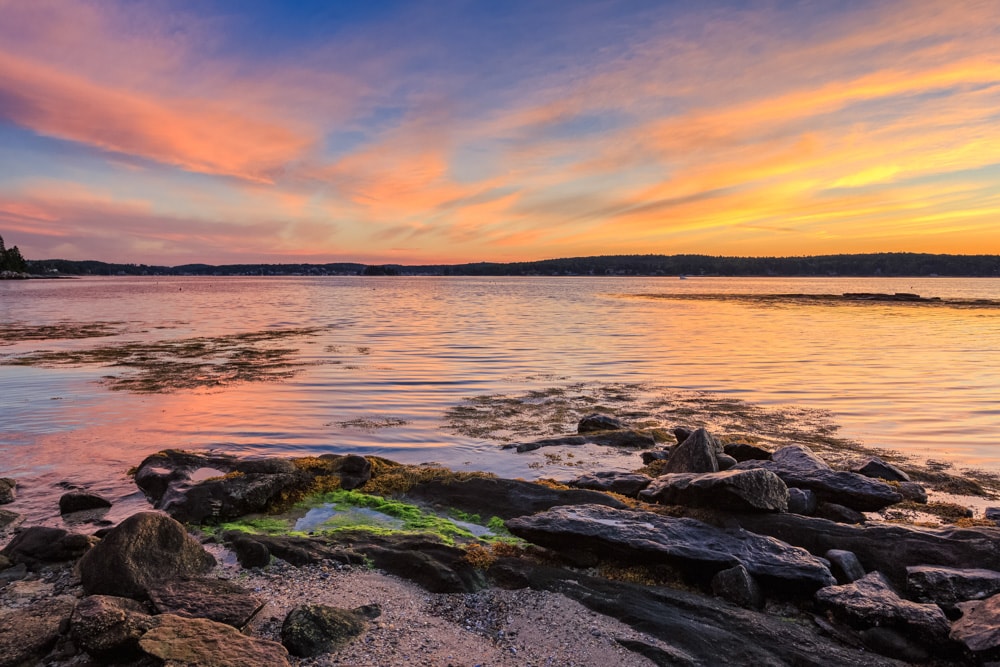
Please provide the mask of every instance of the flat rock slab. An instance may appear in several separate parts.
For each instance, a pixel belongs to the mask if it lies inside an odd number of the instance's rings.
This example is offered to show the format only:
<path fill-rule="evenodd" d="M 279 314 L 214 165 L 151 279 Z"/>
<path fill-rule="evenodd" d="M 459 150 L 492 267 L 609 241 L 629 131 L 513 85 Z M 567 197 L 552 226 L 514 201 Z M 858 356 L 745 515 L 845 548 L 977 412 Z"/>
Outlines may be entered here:
<path fill-rule="evenodd" d="M 732 470 L 710 473 L 676 473 L 663 475 L 652 481 L 648 487 L 638 495 L 645 501 L 696 507 L 710 507 L 723 510 L 744 511 L 787 512 L 789 494 L 785 483 L 774 473 L 761 469 L 748 470 Z"/>
<path fill-rule="evenodd" d="M 22 665 L 35 664 L 56 642 L 60 634 L 60 626 L 67 622 L 75 606 L 75 598 L 67 596 L 45 599 L 26 608 L 0 611 L 0 667 L 18 667 Z"/>
<path fill-rule="evenodd" d="M 844 619 L 850 624 L 863 629 L 874 627 L 886 627 L 898 630 L 919 643 L 932 646 L 939 645 L 948 640 L 949 622 L 938 605 L 917 603 L 901 598 L 883 575 L 877 572 L 873 572 L 849 584 L 826 587 L 816 592 L 815 599 L 821 608 L 832 610 L 834 614 Z"/>
<path fill-rule="evenodd" d="M 907 591 L 910 596 L 918 601 L 934 603 L 942 605 L 952 605 L 959 602 L 984 599 L 1000 593 L 1000 572 L 981 568 L 956 568 L 923 565 L 906 567 Z"/>
<path fill-rule="evenodd" d="M 185 618 L 168 614 L 156 616 L 157 625 L 144 634 L 139 642 L 140 647 L 146 654 L 163 661 L 165 667 L 185 667 L 192 664 L 201 667 L 245 667 L 249 665 L 266 665 L 270 667 L 285 667 L 289 665 L 287 650 L 279 643 L 245 636 L 231 626 L 204 619 Z"/>
<path fill-rule="evenodd" d="M 969 650 L 986 660 L 996 660 L 1000 655 L 1000 595 L 996 595 L 985 600 L 960 603 L 958 607 L 964 615 L 952 625 L 950 637 L 954 640 L 960 642 Z"/>
<path fill-rule="evenodd" d="M 245 589 L 232 582 L 218 579 L 191 579 L 171 581 L 159 586 L 151 588 L 148 593 L 157 613 L 193 618 L 204 618 L 243 629 L 263 606 L 263 601 L 253 596 Z"/>
<path fill-rule="evenodd" d="M 514 449 L 520 453 L 536 450 L 543 447 L 554 446 L 578 446 L 588 444 L 595 444 L 604 446 L 649 449 L 655 447 L 657 444 L 654 438 L 643 433 L 629 429 L 607 430 L 590 432 L 582 434 L 540 439 L 535 441 L 505 445 L 503 449 Z"/>
<path fill-rule="evenodd" d="M 652 482 L 652 478 L 645 474 L 611 471 L 599 471 L 582 475 L 568 482 L 566 485 L 577 488 L 616 493 L 630 497 L 635 497 Z"/>
<path fill-rule="evenodd" d="M 753 534 L 740 529 L 720 529 L 694 519 L 665 517 L 654 513 L 610 508 L 594 504 L 555 508 L 535 515 L 516 518 L 506 522 L 508 529 L 518 537 L 560 551 L 582 551 L 640 562 L 667 560 L 701 569 L 710 576 L 721 570 L 741 564 L 756 578 L 771 584 L 811 591 L 836 582 L 824 563 L 803 549 L 793 547 L 778 540 Z"/>

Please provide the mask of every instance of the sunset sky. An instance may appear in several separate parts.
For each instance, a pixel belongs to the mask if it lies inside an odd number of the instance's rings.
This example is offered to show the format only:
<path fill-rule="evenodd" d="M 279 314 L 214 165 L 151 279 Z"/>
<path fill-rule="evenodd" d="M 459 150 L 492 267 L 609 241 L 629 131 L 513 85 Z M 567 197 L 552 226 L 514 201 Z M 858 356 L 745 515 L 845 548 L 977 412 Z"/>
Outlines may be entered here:
<path fill-rule="evenodd" d="M 791 255 L 892 251 L 1000 254 L 1000 0 L 686 2 L 568 1 L 284 2 L 0 0 L 0 235 L 29 258 L 93 259 L 151 264 L 345 261 L 419 263 L 522 260 L 619 253 Z"/>

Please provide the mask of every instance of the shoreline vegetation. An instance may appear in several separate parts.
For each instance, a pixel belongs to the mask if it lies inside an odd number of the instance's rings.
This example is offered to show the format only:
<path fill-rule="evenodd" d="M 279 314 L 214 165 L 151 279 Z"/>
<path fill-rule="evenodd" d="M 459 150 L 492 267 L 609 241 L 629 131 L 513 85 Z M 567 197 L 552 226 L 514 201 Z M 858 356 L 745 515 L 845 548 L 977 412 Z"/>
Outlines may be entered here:
<path fill-rule="evenodd" d="M 869 293 L 815 294 L 800 293 L 778 294 L 693 293 L 659 293 L 625 294 L 617 295 L 623 298 L 684 301 L 719 301 L 767 305 L 778 304 L 811 305 L 882 304 L 925 306 L 936 306 L 954 308 L 1000 308 L 1000 299 L 970 299 L 931 297 L 925 297 L 911 293 Z"/>
<path fill-rule="evenodd" d="M 1000 255 L 955 255 L 899 252 L 791 257 L 727 257 L 691 254 L 679 255 L 617 255 L 551 259 L 508 263 L 484 262 L 443 265 L 366 264 L 353 262 L 316 264 L 298 263 L 276 264 L 254 263 L 225 265 L 191 264 L 168 266 L 55 259 L 23 261 L 2 276 L 9 278 L 41 278 L 89 275 L 120 276 L 310 276 L 337 275 L 404 276 L 633 276 L 854 277 L 1000 277 Z"/>

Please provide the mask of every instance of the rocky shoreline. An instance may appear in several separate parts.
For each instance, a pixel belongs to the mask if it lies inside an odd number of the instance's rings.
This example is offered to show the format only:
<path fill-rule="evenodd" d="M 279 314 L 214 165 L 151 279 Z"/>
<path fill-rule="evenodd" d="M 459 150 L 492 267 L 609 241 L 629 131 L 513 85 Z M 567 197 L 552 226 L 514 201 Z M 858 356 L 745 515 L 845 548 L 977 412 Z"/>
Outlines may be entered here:
<path fill-rule="evenodd" d="M 937 528 L 886 522 L 878 517 L 927 502 L 927 491 L 898 467 L 872 456 L 836 470 L 802 444 L 772 450 L 746 443 L 722 444 L 706 430 L 675 429 L 676 445 L 664 447 L 605 414 L 582 419 L 576 436 L 520 444 L 516 449 L 594 442 L 637 450 L 647 465 L 636 473 L 594 472 L 564 484 L 518 480 L 352 455 L 257 459 L 169 450 L 145 458 L 133 476 L 152 507 L 113 526 L 99 525 L 108 501 L 79 491 L 62 496 L 59 510 L 91 533 L 19 524 L 18 515 L 0 508 L 0 527 L 10 539 L 0 554 L 0 665 L 397 665 L 572 665 L 965 665 L 1000 661 L 1000 534 L 995 513 Z M 12 480 L 0 480 L 0 503 L 10 502 L 18 490 Z"/>

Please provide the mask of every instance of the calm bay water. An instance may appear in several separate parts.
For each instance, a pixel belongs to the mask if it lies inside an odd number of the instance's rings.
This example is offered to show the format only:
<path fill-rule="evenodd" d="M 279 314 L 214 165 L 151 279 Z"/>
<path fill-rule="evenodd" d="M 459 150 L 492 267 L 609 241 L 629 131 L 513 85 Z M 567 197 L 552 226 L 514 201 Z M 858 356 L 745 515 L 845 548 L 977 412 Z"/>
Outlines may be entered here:
<path fill-rule="evenodd" d="M 822 305 L 630 298 L 643 293 L 780 293 L 913 292 L 926 296 L 1000 299 L 1000 279 L 935 279 L 509 278 L 295 278 L 90 278 L 77 280 L 0 282 L 0 321 L 36 324 L 103 321 L 126 322 L 127 332 L 115 337 L 65 341 L 29 341 L 0 346 L 0 356 L 37 350 L 82 349 L 118 342 L 222 335 L 273 328 L 322 327 L 320 335 L 281 343 L 299 347 L 312 364 L 288 381 L 154 395 L 109 390 L 96 381 L 117 369 L 0 366 L 0 475 L 18 478 L 21 496 L 13 508 L 40 520 L 53 516 L 54 499 L 66 484 L 88 488 L 119 501 L 114 513 L 128 513 L 143 505 L 125 471 L 148 454 L 167 447 L 284 454 L 360 452 L 411 462 L 436 461 L 456 468 L 492 470 L 507 475 L 534 477 L 533 457 L 499 450 L 495 443 L 458 436 L 444 429 L 444 411 L 470 396 L 541 389 L 570 382 L 640 382 L 728 395 L 766 406 L 796 405 L 830 410 L 845 434 L 867 443 L 966 466 L 1000 470 L 1000 310 L 917 306 L 893 303 Z M 343 424 L 357 420 L 401 420 L 403 424 L 377 430 Z"/>

